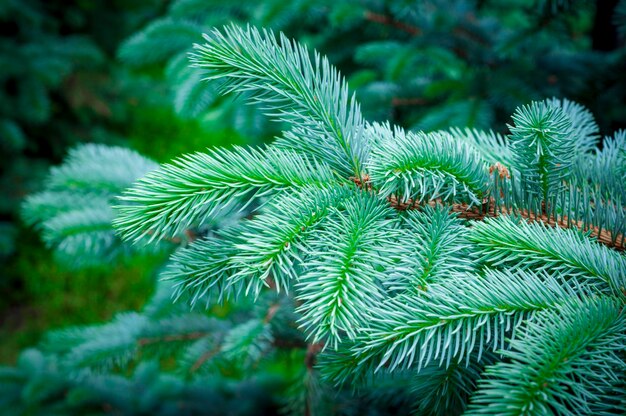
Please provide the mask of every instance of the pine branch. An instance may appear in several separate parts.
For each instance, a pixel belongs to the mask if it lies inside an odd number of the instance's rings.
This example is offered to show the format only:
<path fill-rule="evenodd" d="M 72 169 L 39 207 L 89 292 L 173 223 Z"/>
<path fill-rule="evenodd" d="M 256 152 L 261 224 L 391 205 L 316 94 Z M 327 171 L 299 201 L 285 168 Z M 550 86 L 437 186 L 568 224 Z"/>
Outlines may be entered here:
<path fill-rule="evenodd" d="M 228 278 L 233 274 L 233 270 L 229 267 L 230 257 L 235 254 L 234 248 L 226 232 L 221 232 L 221 238 L 209 238 L 196 240 L 188 247 L 180 249 L 173 254 L 168 265 L 161 275 L 162 279 L 173 282 L 173 293 L 174 299 L 178 300 L 184 295 L 189 295 L 191 307 L 202 300 L 207 307 L 215 302 L 223 302 L 241 291 L 242 287 L 231 284 Z"/>
<path fill-rule="evenodd" d="M 381 269 L 385 266 L 389 245 L 384 243 L 394 239 L 396 225 L 388 219 L 393 212 L 381 201 L 372 196 L 364 194 L 350 200 L 344 206 L 345 211 L 339 211 L 329 219 L 324 230 L 319 233 L 311 243 L 305 272 L 301 277 L 296 289 L 298 294 L 297 299 L 303 302 L 297 311 L 303 314 L 300 322 L 307 330 L 314 343 L 329 337 L 328 343 L 336 347 L 341 338 L 352 339 L 356 337 L 356 330 L 365 319 L 366 314 L 383 300 L 383 293 L 378 283 L 385 278 Z"/>
<path fill-rule="evenodd" d="M 470 246 L 467 236 L 468 231 L 456 214 L 450 212 L 449 208 L 439 205 L 434 207 L 426 206 L 422 211 L 409 211 L 403 224 L 403 231 L 399 256 L 384 284 L 387 289 L 393 292 L 415 293 L 426 288 L 429 283 L 453 276 L 465 275 L 474 268 L 469 258 Z"/>
<path fill-rule="evenodd" d="M 105 207 L 112 203 L 112 198 L 108 195 L 102 195 L 90 192 L 82 194 L 75 191 L 65 190 L 54 191 L 44 190 L 44 191 L 28 196 L 22 205 L 22 219 L 29 225 L 39 228 L 43 228 L 42 223 L 53 218 L 58 215 L 65 214 L 71 211 L 90 208 Z"/>
<path fill-rule="evenodd" d="M 486 403 L 485 412 L 607 413 L 624 407 L 624 307 L 626 259 L 600 243 L 623 249 L 625 225 L 625 134 L 619 133 L 597 150 L 598 127 L 587 109 L 567 100 L 552 99 L 517 109 L 508 139 L 491 131 L 453 129 L 425 134 L 366 122 L 341 75 L 325 59 L 280 34 L 232 26 L 211 33 L 192 55 L 192 62 L 218 83 L 207 88 L 195 84 L 202 74 L 186 67 L 179 46 L 204 19 L 196 10 L 206 10 L 202 0 L 181 0 L 170 10 L 194 18 L 187 25 L 180 16 L 151 26 L 121 51 L 137 63 L 170 58 L 166 76 L 180 86 L 175 105 L 178 112 L 195 114 L 211 103 L 228 105 L 236 115 L 251 109 L 215 98 L 212 89 L 243 94 L 288 128 L 272 147 L 257 149 L 219 149 L 182 157 L 149 173 L 122 197 L 115 223 L 125 240 L 160 239 L 192 244 L 177 250 L 164 272 L 156 294 L 143 312 L 117 316 L 113 323 L 51 334 L 45 346 L 58 367 L 82 373 L 136 363 L 145 358 L 175 358 L 184 377 L 222 381 L 221 374 L 236 379 L 263 368 L 267 356 L 295 356 L 301 368 L 293 406 L 307 414 L 321 409 L 331 389 L 317 375 L 345 387 L 350 381 L 357 391 L 345 397 L 360 402 L 355 409 L 377 410 L 372 401 L 386 401 L 393 410 L 410 408 L 424 414 L 462 412 L 482 372 L 484 376 L 473 410 Z M 117 240 L 109 227 L 111 197 L 157 165 L 131 152 L 90 147 L 75 153 L 52 176 L 46 192 L 28 200 L 26 218 L 44 231 L 44 238 L 66 254 L 81 255 L 90 247 L 104 255 L 131 247 Z M 463 100 L 453 99 L 411 123 L 425 128 L 462 123 L 486 124 L 496 114 L 488 96 Z M 356 58 L 395 74 L 423 61 L 414 47 L 392 41 L 369 43 Z M 397 99 L 400 83 L 372 83 L 365 88 L 391 111 L 394 105 L 421 104 L 421 80 Z M 448 25 L 461 42 L 453 48 L 458 57 L 469 58 L 474 52 L 463 47 L 489 47 L 487 26 L 469 24 Z M 417 80 L 467 69 L 451 54 L 439 51 L 432 68 L 409 74 Z M 414 35 L 418 32 L 393 17 L 366 13 L 365 18 Z M 200 315 L 186 312 L 187 302 L 233 302 Z M 464 88 L 463 79 L 431 85 L 426 93 Z M 251 5 L 255 12 L 277 22 L 271 11 Z M 403 52 L 396 61 L 388 62 L 389 46 Z M 212 312 L 228 315 L 229 321 L 208 318 Z M 121 379 L 124 387 L 149 385 Z M 356 22 L 364 16 L 342 7 Z M 389 10 L 397 16 L 405 8 L 394 4 Z M 143 51 L 161 40 L 163 48 Z M 228 15 L 243 10 L 231 4 Z M 501 360 L 484 372 L 483 365 Z M 169 304 L 171 291 L 179 302 Z M 112 404 L 105 409 L 128 409 Z"/>
<path fill-rule="evenodd" d="M 259 362 L 271 348 L 274 340 L 269 323 L 259 319 L 254 318 L 217 333 L 213 333 L 202 337 L 188 347 L 182 355 L 180 362 L 180 371 L 187 375 L 198 375 L 205 373 L 228 372 L 239 371 L 247 373 L 255 369 Z"/>
<path fill-rule="evenodd" d="M 430 134 L 405 132 L 397 127 L 393 132 L 388 125 L 373 125 L 372 132 L 378 139 L 374 146 L 368 168 L 372 183 L 384 197 L 393 196 L 401 202 L 412 200 L 421 203 L 439 199 L 447 203 L 456 202 L 467 202 L 471 205 L 482 205 L 482 199 L 487 193 L 489 182 L 486 165 L 477 153 L 467 145 L 456 141 L 449 135 L 443 132 Z"/>
<path fill-rule="evenodd" d="M 565 215 L 559 215 L 556 219 L 554 215 L 549 216 L 532 210 L 514 207 L 510 208 L 495 203 L 495 199 L 491 198 L 489 203 L 478 207 L 465 203 L 446 204 L 439 200 L 430 201 L 426 203 L 421 203 L 412 199 L 400 201 L 393 195 L 388 198 L 390 206 L 399 211 L 415 210 L 420 211 L 430 207 L 446 206 L 461 219 L 483 221 L 487 219 L 502 216 L 516 216 L 524 219 L 529 223 L 537 222 L 553 228 L 571 229 L 587 234 L 601 244 L 619 251 L 624 251 L 625 235 L 620 232 L 624 227 L 624 212 L 620 209 L 612 210 L 610 206 L 605 207 L 599 214 L 606 220 L 614 219 L 616 232 L 591 224 L 571 218 Z M 588 219 L 590 215 L 582 215 Z"/>
<path fill-rule="evenodd" d="M 454 139 L 467 143 L 481 155 L 484 160 L 492 166 L 499 164 L 504 166 L 510 168 L 514 165 L 514 156 L 505 138 L 501 135 L 492 131 L 485 131 L 467 128 L 463 129 L 457 128 L 451 128 L 450 133 Z"/>
<path fill-rule="evenodd" d="M 573 142 L 575 149 L 575 157 L 584 158 L 586 154 L 596 149 L 600 137 L 599 132 L 599 128 L 591 112 L 583 106 L 567 99 L 561 99 L 553 98 L 545 101 L 547 105 L 554 108 L 560 108 L 569 119 L 572 125 L 571 138 L 569 139 Z"/>
<path fill-rule="evenodd" d="M 452 415 L 461 414 L 467 404 L 469 398 L 476 388 L 485 365 L 496 363 L 497 355 L 488 351 L 484 351 L 479 361 L 475 352 L 468 361 L 454 359 L 449 366 L 432 363 L 417 371 L 413 369 L 395 369 L 391 371 L 375 371 L 377 362 L 361 362 L 360 357 L 350 352 L 355 347 L 349 343 L 344 343 L 335 351 L 324 351 L 319 357 L 318 367 L 321 373 L 322 380 L 332 383 L 336 388 L 349 387 L 357 394 L 374 390 L 373 395 L 377 396 L 376 392 L 386 381 L 398 388 L 397 395 L 410 401 L 400 408 L 404 409 L 411 405 L 411 414 L 422 415 Z"/>
<path fill-rule="evenodd" d="M 624 274 L 626 267 L 626 259 L 620 253 L 602 246 L 577 230 L 554 228 L 549 227 L 540 222 L 529 223 L 509 216 L 502 216 L 483 222 L 474 222 L 468 239 L 475 244 L 475 257 L 491 267 L 516 267 L 524 270 L 543 271 L 579 279 L 595 286 L 600 290 L 620 295 L 626 286 L 626 278 Z"/>
<path fill-rule="evenodd" d="M 198 374 L 202 369 L 206 368 L 208 363 L 218 355 L 221 350 L 221 340 L 214 336 L 205 336 L 190 345 L 182 354 L 179 365 L 181 373 L 189 375 L 190 374 Z"/>
<path fill-rule="evenodd" d="M 482 381 L 477 395 L 472 399 L 470 414 L 486 414 L 511 415 L 535 413 L 544 414 L 616 414 L 623 412 L 624 408 L 612 407 L 610 402 L 611 386 L 619 384 L 626 369 L 626 361 L 622 353 L 626 343 L 626 320 L 622 303 L 610 298 L 594 298 L 581 301 L 568 302 L 558 309 L 539 313 L 533 321 L 529 323 L 516 340 L 511 341 L 511 350 L 501 352 L 511 361 L 499 363 L 487 368 L 485 374 L 487 378 Z"/>
<path fill-rule="evenodd" d="M 321 188 L 304 188 L 298 191 L 281 195 L 264 207 L 264 211 L 251 220 L 243 222 L 241 231 L 234 242 L 234 251 L 229 262 L 235 272 L 230 280 L 246 282 L 246 294 L 250 291 L 257 296 L 262 287 L 267 284 L 265 280 L 271 277 L 278 291 L 282 289 L 286 292 L 291 285 L 291 281 L 297 279 L 299 270 L 297 265 L 302 263 L 301 255 L 308 252 L 306 243 L 314 234 L 332 209 L 355 195 L 356 190 L 347 186 L 337 186 Z"/>
<path fill-rule="evenodd" d="M 131 252 L 130 248 L 118 243 L 112 229 L 113 212 L 111 207 L 106 204 L 100 207 L 77 209 L 57 215 L 41 224 L 43 238 L 48 246 L 57 250 L 58 255 L 65 257 L 68 261 L 77 260 L 81 265 L 94 264 L 114 260 L 117 255 L 126 252 Z"/>
<path fill-rule="evenodd" d="M 135 180 L 157 167 L 156 163 L 140 155 L 134 151 L 120 147 L 91 144 L 85 144 L 72 149 L 62 165 L 51 169 L 47 182 L 47 188 L 52 191 L 63 191 L 99 193 L 104 193 L 110 195 L 115 195 L 127 187 Z M 106 169 L 98 169 L 99 166 L 106 166 Z"/>
<path fill-rule="evenodd" d="M 476 389 L 485 365 L 494 363 L 497 355 L 486 353 L 478 361 L 475 356 L 470 357 L 469 363 L 454 361 L 448 366 L 439 366 L 435 364 L 428 365 L 414 375 L 410 387 L 415 397 L 419 398 L 415 415 L 439 415 L 443 416 L 464 414 L 469 399 Z"/>
<path fill-rule="evenodd" d="M 600 198 L 613 203 L 619 206 L 623 206 L 626 198 L 626 130 L 622 130 L 615 133 L 614 137 L 606 137 L 603 143 L 602 149 L 596 149 L 593 154 L 585 153 L 579 157 L 574 168 L 574 174 L 578 182 L 581 187 L 586 185 L 598 189 Z"/>
<path fill-rule="evenodd" d="M 333 150 L 325 152 L 329 159 L 323 159 L 340 173 L 361 176 L 362 164 L 367 160 L 369 149 L 362 135 L 364 124 L 358 105 L 354 98 L 350 98 L 347 85 L 338 72 L 329 63 L 327 59 L 316 53 L 314 61 L 310 61 L 308 49 L 280 34 L 280 41 L 276 40 L 272 32 L 260 32 L 255 28 L 242 29 L 234 26 L 224 27 L 223 32 L 215 30 L 210 36 L 205 35 L 206 44 L 196 46 L 192 59 L 194 65 L 209 71 L 208 79 L 223 79 L 222 88 L 224 92 L 252 92 L 252 101 L 262 104 L 268 113 L 282 120 L 292 123 L 302 131 L 316 132 L 303 137 L 305 144 L 314 139 L 322 141 L 322 146 Z M 298 150 L 298 144 L 291 141 L 293 148 Z"/>
<path fill-rule="evenodd" d="M 545 102 L 534 102 L 529 105 L 518 108 L 513 116 L 515 126 L 509 126 L 512 134 L 508 139 L 514 156 L 516 170 L 520 172 L 522 181 L 528 193 L 535 194 L 537 198 L 545 204 L 544 208 L 549 215 L 555 209 L 548 204 L 561 189 L 563 181 L 569 179 L 574 158 L 571 145 L 576 142 L 573 134 L 571 121 L 561 108 L 552 106 Z"/>
<path fill-rule="evenodd" d="M 269 324 L 257 319 L 252 319 L 234 327 L 225 335 L 221 352 L 226 359 L 246 369 L 256 366 L 261 358 L 272 345 L 273 339 Z"/>
<path fill-rule="evenodd" d="M 220 329 L 220 324 L 215 320 L 202 315 L 187 314 L 160 319 L 150 319 L 146 316 L 135 313 L 118 314 L 113 322 L 104 325 L 100 325 L 56 331 L 48 334 L 44 344 L 44 349 L 49 352 L 54 352 L 62 358 L 62 363 L 69 371 L 82 368 L 105 369 L 118 365 L 126 364 L 136 357 L 140 351 L 145 355 L 167 356 L 171 352 L 179 349 L 181 343 L 187 343 L 204 337 Z"/>
<path fill-rule="evenodd" d="M 368 365 L 369 361 L 377 362 L 377 370 L 386 365 L 389 371 L 416 366 L 418 370 L 433 362 L 439 361 L 439 365 L 448 366 L 453 359 L 460 360 L 469 359 L 471 353 L 478 347 L 478 360 L 485 348 L 504 349 L 508 339 L 514 339 L 521 324 L 539 311 L 556 307 L 569 298 L 582 295 L 585 291 L 579 286 L 576 291 L 563 282 L 546 275 L 540 276 L 521 271 L 513 273 L 487 270 L 484 276 L 467 276 L 447 279 L 430 285 L 427 291 L 420 292 L 419 296 L 401 296 L 386 300 L 384 304 L 372 311 L 373 317 L 362 331 L 352 352 L 362 362 L 358 365 Z"/>
<path fill-rule="evenodd" d="M 204 222 L 235 201 L 247 198 L 258 198 L 273 192 L 310 185 L 322 186 L 336 181 L 334 175 L 325 164 L 310 160 L 294 152 L 268 148 L 263 151 L 236 147 L 232 150 L 217 149 L 210 152 L 187 155 L 162 166 L 141 179 L 119 199 L 125 204 L 116 207 L 118 215 L 113 224 L 124 239 L 136 241 L 150 235 L 150 240 L 180 233 L 193 226 Z"/>
<path fill-rule="evenodd" d="M 207 307 L 216 300 L 220 302 L 242 293 L 253 293 L 257 298 L 263 286 L 268 286 L 270 280 L 277 290 L 288 290 L 291 285 L 290 280 L 297 278 L 297 263 L 301 263 L 300 254 L 308 252 L 306 242 L 328 214 L 330 208 L 354 195 L 354 190 L 347 187 L 322 187 L 320 188 L 306 188 L 282 195 L 265 206 L 260 214 L 234 228 L 220 231 L 216 237 L 199 240 L 175 253 L 163 274 L 163 279 L 175 281 L 175 294 L 177 298 L 186 293 L 190 294 L 192 305 L 203 299 Z"/>
<path fill-rule="evenodd" d="M 125 256 L 138 252 L 138 248 L 123 243 L 115 235 L 112 225 L 114 214 L 110 205 L 114 200 L 115 196 L 139 177 L 156 168 L 157 164 L 128 149 L 101 145 L 87 144 L 72 149 L 62 165 L 52 168 L 46 182 L 46 190 L 30 196 L 23 202 L 22 215 L 26 222 L 41 230 L 46 244 L 55 250 L 55 255 L 65 263 L 75 267 L 81 267 L 104 264 L 108 264 L 120 256 Z M 157 252 L 162 249 L 162 245 L 148 249 Z"/>

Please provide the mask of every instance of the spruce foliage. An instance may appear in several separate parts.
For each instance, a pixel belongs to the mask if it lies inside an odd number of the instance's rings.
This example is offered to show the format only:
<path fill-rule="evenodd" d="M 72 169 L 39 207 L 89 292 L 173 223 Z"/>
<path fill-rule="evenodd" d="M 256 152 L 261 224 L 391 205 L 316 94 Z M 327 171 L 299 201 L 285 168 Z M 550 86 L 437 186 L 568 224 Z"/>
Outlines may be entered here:
<path fill-rule="evenodd" d="M 595 145 L 598 130 L 588 110 L 567 100 L 553 99 L 527 104 L 515 112 L 508 137 L 478 130 L 414 131 L 366 121 L 341 76 L 324 58 L 272 31 L 232 26 L 211 32 L 196 49 L 191 59 L 222 92 L 245 92 L 247 98 L 289 127 L 284 135 L 268 147 L 217 149 L 185 156 L 155 169 L 134 183 L 115 203 L 115 225 L 122 246 L 167 240 L 181 243 L 161 275 L 160 289 L 142 313 L 121 315 L 108 325 L 56 332 L 42 348 L 62 368 L 79 375 L 145 359 L 171 358 L 177 376 L 198 381 L 217 377 L 240 379 L 271 368 L 272 359 L 299 363 L 298 382 L 284 381 L 285 411 L 375 414 L 379 412 L 526 414 L 623 414 L 626 409 L 624 382 L 626 330 L 626 258 L 623 254 L 625 223 L 623 172 L 626 165 L 625 134 L 617 132 L 600 151 Z M 30 211 L 55 215 L 60 209 L 51 193 L 31 198 Z M 222 303 L 227 319 L 215 319 L 199 307 L 217 308 Z M 76 154 L 56 174 L 60 182 L 75 162 Z M 6 383 L 19 392 L 19 375 L 11 373 Z M 82 184 L 64 181 L 66 192 Z M 104 175 L 103 187 L 116 177 Z M 172 305 L 168 296 L 173 293 L 178 301 Z M 136 171 L 123 173 L 129 179 Z"/>
<path fill-rule="evenodd" d="M 71 150 L 63 166 L 52 168 L 46 182 L 46 189 L 27 198 L 23 205 L 22 214 L 25 221 L 39 229 L 47 245 L 55 250 L 55 254 L 63 261 L 73 266 L 83 267 L 87 265 L 105 264 L 122 255 L 127 255 L 141 248 L 122 244 L 112 228 L 111 223 L 114 217 L 112 206 L 117 195 L 139 178 L 159 166 L 155 163 L 134 152 L 124 148 L 92 144 L 86 144 Z M 94 165 L 101 166 L 101 169 L 93 169 Z"/>

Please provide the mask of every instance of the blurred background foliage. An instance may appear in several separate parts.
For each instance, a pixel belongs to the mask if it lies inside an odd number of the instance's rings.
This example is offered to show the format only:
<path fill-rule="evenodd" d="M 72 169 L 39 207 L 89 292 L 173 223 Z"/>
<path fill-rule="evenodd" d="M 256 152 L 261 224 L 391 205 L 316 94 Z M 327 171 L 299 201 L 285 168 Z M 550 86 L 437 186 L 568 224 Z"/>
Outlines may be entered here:
<path fill-rule="evenodd" d="M 202 41 L 202 33 L 231 22 L 261 26 L 282 31 L 326 55 L 347 78 L 370 120 L 390 120 L 411 129 L 432 130 L 453 126 L 486 128 L 505 125 L 516 106 L 551 96 L 566 97 L 587 106 L 596 116 L 602 134 L 626 127 L 626 1 L 513 0 L 505 2 L 482 0 L 360 0 L 293 0 L 241 0 L 234 2 L 211 0 L 82 0 L 66 1 L 0 0 L 0 191 L 0 291 L 0 363 L 15 363 L 19 350 L 38 341 L 45 329 L 105 321 L 119 311 L 140 309 L 154 290 L 154 275 L 164 256 L 157 254 L 126 257 L 108 266 L 82 268 L 56 260 L 33 228 L 25 225 L 19 209 L 24 197 L 42 188 L 48 167 L 59 163 L 76 143 L 91 142 L 129 147 L 159 163 L 175 156 L 216 145 L 259 143 L 271 139 L 281 128 L 267 120 L 254 106 L 243 105 L 240 98 L 218 96 L 213 85 L 202 82 L 202 73 L 188 65 L 187 55 L 195 42 Z"/>

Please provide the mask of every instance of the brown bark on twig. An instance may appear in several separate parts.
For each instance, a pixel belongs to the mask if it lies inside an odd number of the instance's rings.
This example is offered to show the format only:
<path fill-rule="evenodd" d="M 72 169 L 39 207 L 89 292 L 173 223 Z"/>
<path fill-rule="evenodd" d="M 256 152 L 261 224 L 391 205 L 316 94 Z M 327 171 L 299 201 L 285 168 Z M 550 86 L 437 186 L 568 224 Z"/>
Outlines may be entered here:
<path fill-rule="evenodd" d="M 410 34 L 414 36 L 419 36 L 422 32 L 420 28 L 404 23 L 394 19 L 389 16 L 382 14 L 375 13 L 370 11 L 365 11 L 364 16 L 365 20 L 393 27 L 400 30 Z"/>
<path fill-rule="evenodd" d="M 139 346 L 143 346 L 160 342 L 169 342 L 182 341 L 193 340 L 201 338 L 207 335 L 207 332 L 193 332 L 186 334 L 182 334 L 166 335 L 161 337 L 147 338 L 140 338 L 137 342 Z"/>
<path fill-rule="evenodd" d="M 323 342 L 318 342 L 320 343 L 308 344 L 307 349 L 305 360 L 305 364 L 308 370 L 312 370 L 316 362 L 316 358 L 318 353 L 322 350 L 324 346 Z"/>
<path fill-rule="evenodd" d="M 392 106 L 396 107 L 401 106 L 425 105 L 429 102 L 426 99 L 418 97 L 406 98 L 397 97 L 393 97 L 391 102 Z"/>
<path fill-rule="evenodd" d="M 355 183 L 358 187 L 368 191 L 372 189 L 372 188 L 369 175 L 365 174 L 362 178 L 356 177 L 350 177 L 349 180 Z"/>
<path fill-rule="evenodd" d="M 600 230 L 597 226 L 584 226 L 582 221 L 573 221 L 564 216 L 557 219 L 553 216 L 548 217 L 545 213 L 539 214 L 532 212 L 528 210 L 520 209 L 514 211 L 501 207 L 495 212 L 494 204 L 490 204 L 488 211 L 476 206 L 470 208 L 468 204 L 459 203 L 450 205 L 451 211 L 457 213 L 460 218 L 471 220 L 482 220 L 488 217 L 496 217 L 503 214 L 508 215 L 516 213 L 529 222 L 540 222 L 552 227 L 566 228 L 575 228 L 590 233 L 591 236 L 596 238 L 598 242 L 622 252 L 625 248 L 623 244 L 623 236 L 620 234 L 613 238 L 611 232 L 605 229 Z M 398 200 L 396 196 L 393 195 L 387 198 L 391 206 L 396 209 L 403 211 L 413 209 L 420 209 L 426 205 L 432 206 L 441 205 L 441 201 L 430 201 L 426 204 L 411 200 L 402 201 Z"/>
<path fill-rule="evenodd" d="M 206 362 L 214 356 L 221 351 L 221 345 L 219 345 L 214 348 L 208 351 L 207 351 L 198 358 L 194 363 L 190 370 L 192 373 L 196 371 Z"/>
<path fill-rule="evenodd" d="M 482 207 L 475 206 L 470 208 L 469 204 L 452 204 L 450 207 L 452 212 L 457 213 L 460 218 L 471 220 L 482 220 L 486 217 L 496 217 L 503 214 L 508 215 L 516 213 L 529 222 L 540 222 L 552 227 L 566 228 L 575 228 L 585 232 L 589 232 L 591 236 L 596 238 L 598 242 L 619 251 L 624 251 L 624 239 L 622 233 L 614 237 L 609 230 L 589 225 L 585 226 L 582 221 L 571 220 L 566 216 L 562 216 L 557 219 L 554 215 L 550 216 L 546 215 L 544 206 L 542 214 L 536 213 L 528 210 L 522 209 L 511 210 L 504 207 L 498 207 L 497 212 L 492 198 L 491 202 L 485 200 Z M 411 199 L 403 200 L 399 200 L 394 194 L 387 198 L 391 206 L 395 209 L 402 211 L 413 209 L 420 209 L 427 204 L 431 206 L 442 205 L 441 200 L 430 201 L 425 204 Z M 491 176 L 496 171 L 501 179 L 510 179 L 510 172 L 505 166 L 497 162 L 488 169 Z M 489 209 L 485 209 L 488 205 Z"/>

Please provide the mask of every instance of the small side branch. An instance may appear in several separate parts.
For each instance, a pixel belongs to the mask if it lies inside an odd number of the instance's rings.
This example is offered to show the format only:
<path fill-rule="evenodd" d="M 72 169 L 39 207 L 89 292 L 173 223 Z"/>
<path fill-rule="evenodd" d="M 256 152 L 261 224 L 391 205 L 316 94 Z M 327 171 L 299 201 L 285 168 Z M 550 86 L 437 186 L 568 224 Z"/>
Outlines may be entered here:
<path fill-rule="evenodd" d="M 323 341 L 318 343 L 308 344 L 305 359 L 305 363 L 307 370 L 312 371 L 316 362 L 316 358 L 318 353 L 323 350 L 324 345 Z"/>
<path fill-rule="evenodd" d="M 208 351 L 207 351 L 198 358 L 194 363 L 190 370 L 191 374 L 195 372 L 206 362 L 216 355 L 221 351 L 221 345 L 217 344 L 219 345 Z"/>
<path fill-rule="evenodd" d="M 542 213 L 537 213 L 529 210 L 513 208 L 497 207 L 493 198 L 484 201 L 481 207 L 473 206 L 463 203 L 449 205 L 452 212 L 457 213 L 460 218 L 480 221 L 487 217 L 496 217 L 503 214 L 508 215 L 517 214 L 529 222 L 540 222 L 552 227 L 566 228 L 574 228 L 588 233 L 602 244 L 620 251 L 624 251 L 624 236 L 620 234 L 613 236 L 610 231 L 593 225 L 586 225 L 581 221 L 572 220 L 564 215 L 558 216 L 546 214 L 545 206 L 542 206 Z M 422 202 L 411 199 L 403 200 L 398 199 L 396 195 L 392 195 L 387 198 L 391 206 L 395 209 L 401 211 L 420 209 L 426 205 L 432 206 L 445 205 L 441 200 Z M 498 175 L 501 180 L 512 178 L 508 168 L 497 162 L 489 168 L 489 175 Z"/>
<path fill-rule="evenodd" d="M 143 346 L 157 343 L 166 342 L 189 341 L 199 339 L 209 334 L 206 332 L 193 332 L 186 334 L 178 334 L 166 335 L 161 337 L 145 338 L 141 338 L 137 340 L 138 345 Z"/>
<path fill-rule="evenodd" d="M 403 98 L 399 97 L 396 97 L 392 98 L 392 106 L 396 107 L 405 106 L 420 106 L 425 105 L 429 102 L 426 99 L 418 97 Z"/>
<path fill-rule="evenodd" d="M 396 20 L 389 16 L 382 14 L 375 13 L 368 10 L 364 14 L 364 18 L 369 21 L 393 27 L 400 30 L 410 34 L 413 36 L 418 36 L 422 34 L 422 30 L 419 28 Z"/>

